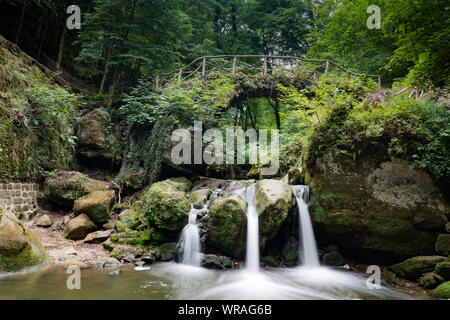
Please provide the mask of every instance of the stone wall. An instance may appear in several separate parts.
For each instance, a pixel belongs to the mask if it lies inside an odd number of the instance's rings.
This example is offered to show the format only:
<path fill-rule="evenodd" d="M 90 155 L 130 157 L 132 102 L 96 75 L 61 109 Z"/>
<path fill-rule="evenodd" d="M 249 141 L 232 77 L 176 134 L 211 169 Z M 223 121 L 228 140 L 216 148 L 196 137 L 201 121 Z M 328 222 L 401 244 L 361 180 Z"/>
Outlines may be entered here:
<path fill-rule="evenodd" d="M 14 214 L 21 220 L 27 220 L 32 218 L 36 210 L 37 206 L 37 200 L 36 200 L 39 187 L 37 184 L 27 183 L 0 183 L 0 206 Z"/>

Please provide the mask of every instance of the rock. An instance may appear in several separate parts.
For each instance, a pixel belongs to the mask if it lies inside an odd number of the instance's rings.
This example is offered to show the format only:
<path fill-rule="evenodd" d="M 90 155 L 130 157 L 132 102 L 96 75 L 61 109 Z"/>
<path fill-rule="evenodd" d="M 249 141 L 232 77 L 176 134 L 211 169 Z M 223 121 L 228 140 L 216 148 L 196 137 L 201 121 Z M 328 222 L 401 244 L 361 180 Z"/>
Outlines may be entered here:
<path fill-rule="evenodd" d="M 114 229 L 115 225 L 116 224 L 112 222 L 108 222 L 104 224 L 103 223 L 102 228 L 107 230 Z"/>
<path fill-rule="evenodd" d="M 103 264 L 103 267 L 106 268 L 115 268 L 121 266 L 121 262 L 116 259 L 111 257 L 107 257 L 109 258 L 106 258 Z"/>
<path fill-rule="evenodd" d="M 436 252 L 438 252 L 440 254 L 446 255 L 446 256 L 450 255 L 450 234 L 439 234 L 435 246 Z"/>
<path fill-rule="evenodd" d="M 436 254 L 434 247 L 438 231 L 444 228 L 446 212 L 450 212 L 449 206 L 440 190 L 425 172 L 411 168 L 411 164 L 405 161 L 394 159 L 386 163 L 382 154 L 375 156 L 373 151 L 363 152 L 357 161 L 341 152 L 331 151 L 322 151 L 319 157 L 305 160 L 304 181 L 311 187 L 310 210 L 312 214 L 318 241 L 333 243 L 350 252 L 357 252 L 358 259 L 371 263 L 388 264 L 407 257 Z"/>
<path fill-rule="evenodd" d="M 287 185 L 278 180 L 272 180 L 268 179 L 264 180 L 258 181 L 256 186 L 255 203 L 259 217 L 259 226 L 260 242 L 261 248 L 264 248 L 267 241 L 273 239 L 278 233 L 281 227 L 285 222 L 290 220 L 294 216 L 292 211 L 295 200 L 291 188 Z"/>
<path fill-rule="evenodd" d="M 221 270 L 230 269 L 232 268 L 233 264 L 231 259 L 225 256 L 221 256 L 212 254 L 205 254 L 203 258 L 201 265 L 203 267 L 210 269 L 217 269 Z"/>
<path fill-rule="evenodd" d="M 445 227 L 447 233 L 450 233 L 450 222 L 448 222 Z"/>
<path fill-rule="evenodd" d="M 47 228 L 51 227 L 52 223 L 52 222 L 49 216 L 47 215 L 42 215 L 38 220 L 36 224 L 38 227 Z"/>
<path fill-rule="evenodd" d="M 387 275 L 387 280 L 386 280 L 389 284 L 394 285 L 396 282 L 396 274 L 392 272 L 389 272 L 388 277 Z"/>
<path fill-rule="evenodd" d="M 335 251 L 339 251 L 339 247 L 335 245 L 331 244 L 324 248 L 325 253 L 327 253 Z"/>
<path fill-rule="evenodd" d="M 194 191 L 190 193 L 189 198 L 194 207 L 194 208 L 199 209 L 203 208 L 203 207 L 207 202 L 212 193 L 213 192 L 209 189 L 199 189 L 201 190 Z"/>
<path fill-rule="evenodd" d="M 68 247 L 64 249 L 63 252 L 64 255 L 77 255 L 77 250 L 73 247 Z"/>
<path fill-rule="evenodd" d="M 68 239 L 75 240 L 82 240 L 90 233 L 96 230 L 97 228 L 94 223 L 90 220 L 88 216 L 84 214 L 82 214 L 72 219 L 67 223 L 63 232 L 63 236 Z"/>
<path fill-rule="evenodd" d="M 64 171 L 57 171 L 55 175 L 48 176 L 44 184 L 44 194 L 52 203 L 65 208 L 72 208 L 75 200 L 76 200 L 95 191 L 103 191 L 107 189 L 100 181 L 94 180 L 83 174 L 78 172 Z"/>
<path fill-rule="evenodd" d="M 96 191 L 75 201 L 74 204 L 73 211 L 76 216 L 82 214 L 86 214 L 91 220 L 95 224 L 99 227 L 108 222 L 109 216 L 113 205 L 115 200 L 115 195 L 114 191 Z"/>
<path fill-rule="evenodd" d="M 86 238 L 85 238 L 83 242 L 88 243 L 102 243 L 106 241 L 111 235 L 113 232 L 113 230 L 106 230 L 102 231 L 99 231 L 88 234 Z"/>
<path fill-rule="evenodd" d="M 435 269 L 436 273 L 441 276 L 446 280 L 449 281 L 450 279 L 450 261 L 448 258 L 446 261 L 440 262 L 436 264 Z"/>
<path fill-rule="evenodd" d="M 147 254 L 143 256 L 142 256 L 141 260 L 145 263 L 147 264 L 151 264 L 157 261 L 158 260 L 155 255 L 151 254 Z"/>
<path fill-rule="evenodd" d="M 302 174 L 302 169 L 300 168 L 293 167 L 289 169 L 288 174 L 288 184 L 293 185 L 300 185 L 304 184 L 304 180 Z"/>
<path fill-rule="evenodd" d="M 5 272 L 18 271 L 24 268 L 42 264 L 50 261 L 50 259 L 40 240 L 30 231 L 21 224 L 20 223 L 15 216 L 5 211 L 0 207 L 0 272 Z"/>
<path fill-rule="evenodd" d="M 391 270 L 401 277 L 407 279 L 415 281 L 422 275 L 429 272 L 433 271 L 437 263 L 444 261 L 447 258 L 440 256 L 419 256 L 408 259 L 401 263 L 396 264 L 390 267 Z"/>
<path fill-rule="evenodd" d="M 237 258 L 242 258 L 245 256 L 246 226 L 247 222 L 246 217 L 247 204 L 239 195 L 231 194 L 229 196 L 215 199 L 211 204 L 209 214 L 210 218 L 208 222 L 208 230 L 206 238 L 206 246 L 208 251 L 213 252 L 217 252 Z"/>
<path fill-rule="evenodd" d="M 322 258 L 322 262 L 324 265 L 333 266 L 342 266 L 346 264 L 346 261 L 338 251 L 334 251 L 326 253 L 325 253 Z"/>
<path fill-rule="evenodd" d="M 169 261 L 173 260 L 176 247 L 177 243 L 173 242 L 174 243 L 167 243 L 162 245 L 158 248 L 160 252 L 161 258 L 160 256 L 161 261 Z"/>
<path fill-rule="evenodd" d="M 191 190 L 193 185 L 191 181 L 188 179 L 184 177 L 178 177 L 176 178 L 171 178 L 164 181 L 166 183 L 174 187 L 178 190 L 183 192 L 187 192 Z"/>
<path fill-rule="evenodd" d="M 139 216 L 138 216 L 137 212 L 133 209 L 127 209 L 120 214 L 118 219 L 115 224 L 117 230 L 120 231 L 124 231 L 128 229 L 133 230 L 137 228 L 140 224 Z"/>
<path fill-rule="evenodd" d="M 169 184 L 164 182 L 159 182 L 152 185 L 150 189 L 142 196 L 143 206 L 142 210 L 145 218 L 153 224 L 159 229 L 177 232 L 181 231 L 187 222 L 187 214 L 190 210 L 190 205 L 187 199 L 185 192 L 179 191 L 176 188 Z"/>
<path fill-rule="evenodd" d="M 421 277 L 418 280 L 419 285 L 425 289 L 433 289 L 437 287 L 437 286 L 442 283 L 446 281 L 445 280 L 442 276 L 439 275 L 435 272 L 430 272 L 425 274 Z"/>
<path fill-rule="evenodd" d="M 285 264 L 288 266 L 293 267 L 299 265 L 299 251 L 298 242 L 295 238 L 291 237 L 290 236 L 282 248 L 282 255 L 284 259 Z"/>
<path fill-rule="evenodd" d="M 108 276 L 118 276 L 120 274 L 120 270 L 116 270 L 112 271 L 109 273 L 108 272 Z"/>
<path fill-rule="evenodd" d="M 433 292 L 433 296 L 437 298 L 444 299 L 450 299 L 450 281 L 447 281 L 438 286 Z"/>
<path fill-rule="evenodd" d="M 280 267 L 280 265 L 275 257 L 271 256 L 264 256 L 261 261 L 264 266 L 273 267 Z"/>
<path fill-rule="evenodd" d="M 78 139 L 77 154 L 79 159 L 83 162 L 94 167 L 109 168 L 112 162 L 120 160 L 121 152 L 120 143 L 111 131 L 111 118 L 107 110 L 103 108 L 98 108 L 83 116 L 78 129 Z"/>

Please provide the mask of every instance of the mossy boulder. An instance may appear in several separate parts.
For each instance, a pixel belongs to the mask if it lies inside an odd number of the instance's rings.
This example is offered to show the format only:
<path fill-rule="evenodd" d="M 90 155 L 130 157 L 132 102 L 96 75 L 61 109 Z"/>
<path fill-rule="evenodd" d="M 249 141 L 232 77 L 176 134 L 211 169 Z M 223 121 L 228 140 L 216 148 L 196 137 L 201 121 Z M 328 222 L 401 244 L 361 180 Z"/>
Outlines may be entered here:
<path fill-rule="evenodd" d="M 131 209 L 127 209 L 120 214 L 118 219 L 115 224 L 117 230 L 120 231 L 124 231 L 128 229 L 136 229 L 140 224 L 139 216 L 135 210 Z"/>
<path fill-rule="evenodd" d="M 40 240 L 30 231 L 21 224 L 13 215 L 6 212 L 0 207 L 0 272 L 6 272 L 17 271 L 27 267 L 30 267 L 48 262 L 50 259 Z"/>
<path fill-rule="evenodd" d="M 433 296 L 437 298 L 444 299 L 450 299 L 450 281 L 447 281 L 438 286 L 433 292 Z"/>
<path fill-rule="evenodd" d="M 158 249 L 160 253 L 161 258 L 161 261 L 172 261 L 175 256 L 176 248 L 177 244 L 176 242 L 172 242 L 170 243 L 166 243 L 159 246 Z"/>
<path fill-rule="evenodd" d="M 435 272 L 430 272 L 425 274 L 417 280 L 420 286 L 426 289 L 433 289 L 437 287 L 441 283 L 445 282 L 445 279 L 441 276 Z"/>
<path fill-rule="evenodd" d="M 87 195 L 95 191 L 106 191 L 106 186 L 99 181 L 91 179 L 86 175 L 79 172 L 67 171 L 57 171 L 47 177 L 44 184 L 44 196 L 57 206 L 61 206 L 67 208 L 72 208 L 75 200 Z"/>
<path fill-rule="evenodd" d="M 439 234 L 435 246 L 436 252 L 438 252 L 440 254 L 446 255 L 450 255 L 450 234 Z"/>
<path fill-rule="evenodd" d="M 207 233 L 206 244 L 207 250 L 211 252 L 217 252 L 237 258 L 242 258 L 245 256 L 246 226 L 247 222 L 246 218 L 247 204 L 239 195 L 233 194 L 226 197 L 218 198 L 211 203 L 209 210 L 210 219 Z"/>
<path fill-rule="evenodd" d="M 203 207 L 207 202 L 212 193 L 213 192 L 209 189 L 199 189 L 201 190 L 197 190 L 190 193 L 189 198 L 194 208 L 199 209 L 203 208 Z"/>
<path fill-rule="evenodd" d="M 437 236 L 444 228 L 447 220 L 446 215 L 450 208 L 441 191 L 427 173 L 412 168 L 411 163 L 403 160 L 386 158 L 381 152 L 377 154 L 375 150 L 367 150 L 356 159 L 344 152 L 336 150 L 324 152 L 318 157 L 311 158 L 306 162 L 303 172 L 305 183 L 311 186 L 310 206 L 318 240 L 327 243 L 335 243 L 359 259 L 371 263 L 391 263 L 414 256 L 435 254 L 435 244 Z"/>
<path fill-rule="evenodd" d="M 87 162 L 90 164 L 97 164 L 96 166 L 104 167 L 104 164 L 110 165 L 114 161 L 120 160 L 121 152 L 121 147 L 119 142 L 111 130 L 112 124 L 111 118 L 109 112 L 103 108 L 98 108 L 82 116 L 78 130 L 78 139 L 77 154 L 82 162 Z"/>
<path fill-rule="evenodd" d="M 74 204 L 73 211 L 75 215 L 86 214 L 90 219 L 93 222 L 99 227 L 100 227 L 108 221 L 110 215 L 111 209 L 114 204 L 115 200 L 115 191 L 96 191 L 75 201 Z"/>
<path fill-rule="evenodd" d="M 181 231 L 187 222 L 187 214 L 190 210 L 190 205 L 185 192 L 179 191 L 173 186 L 165 182 L 159 182 L 152 185 L 150 189 L 142 196 L 141 200 L 143 203 L 142 209 L 144 217 L 151 223 L 159 229 L 177 232 Z"/>
<path fill-rule="evenodd" d="M 408 259 L 403 262 L 393 265 L 389 268 L 396 274 L 403 278 L 411 280 L 416 280 L 422 275 L 426 273 L 431 272 L 435 269 L 436 264 L 445 260 L 447 258 L 440 256 L 419 256 Z"/>
<path fill-rule="evenodd" d="M 450 280 L 450 261 L 448 258 L 446 261 L 440 262 L 436 264 L 435 269 L 437 274 L 441 276 L 446 280 Z"/>
<path fill-rule="evenodd" d="M 83 240 L 88 234 L 97 230 L 96 225 L 90 220 L 88 216 L 84 214 L 80 214 L 80 215 L 72 219 L 67 223 L 63 232 L 63 236 L 68 239 L 75 240 Z"/>
<path fill-rule="evenodd" d="M 291 188 L 286 184 L 278 180 L 267 179 L 265 180 L 258 181 L 256 185 L 255 202 L 256 208 L 259 215 L 259 224 L 260 244 L 263 249 L 267 241 L 273 239 L 278 233 L 282 225 L 293 217 L 293 208 L 295 200 Z"/>
<path fill-rule="evenodd" d="M 176 189 L 180 191 L 187 192 L 191 190 L 193 185 L 191 181 L 188 179 L 184 177 L 177 177 L 175 178 L 171 178 L 164 181 L 165 182 L 176 188 Z"/>
<path fill-rule="evenodd" d="M 45 214 L 46 215 L 42 215 L 38 220 L 36 224 L 36 226 L 44 228 L 49 228 L 52 224 L 52 222 L 49 216 Z"/>
<path fill-rule="evenodd" d="M 201 262 L 202 267 L 210 269 L 216 269 L 221 270 L 230 269 L 233 267 L 233 263 L 231 259 L 229 257 L 216 255 L 212 254 L 207 254 L 203 256 L 202 264 Z"/>

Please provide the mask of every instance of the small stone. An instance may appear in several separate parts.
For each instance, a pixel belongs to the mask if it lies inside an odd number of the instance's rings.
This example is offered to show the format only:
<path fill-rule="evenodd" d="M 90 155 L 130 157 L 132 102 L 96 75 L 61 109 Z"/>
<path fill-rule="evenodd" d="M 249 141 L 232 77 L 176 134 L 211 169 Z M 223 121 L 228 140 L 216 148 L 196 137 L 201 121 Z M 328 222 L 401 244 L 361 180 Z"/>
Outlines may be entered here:
<path fill-rule="evenodd" d="M 86 238 L 84 240 L 85 243 L 92 243 L 96 244 L 101 243 L 105 241 L 110 237 L 113 232 L 113 230 L 105 230 L 103 231 L 99 231 L 88 234 Z"/>
<path fill-rule="evenodd" d="M 71 247 L 68 247 L 64 249 L 63 252 L 64 255 L 77 255 L 77 250 L 75 248 Z"/>
<path fill-rule="evenodd" d="M 107 275 L 110 276 L 118 276 L 120 274 L 120 270 L 115 270 L 111 272 Z"/>
<path fill-rule="evenodd" d="M 40 217 L 36 224 L 38 227 L 47 228 L 51 226 L 52 224 L 52 222 L 49 216 L 48 215 L 44 215 Z"/>
<path fill-rule="evenodd" d="M 104 268 L 113 268 L 121 266 L 121 264 L 117 259 L 110 257 L 109 257 L 104 260 L 103 265 Z"/>

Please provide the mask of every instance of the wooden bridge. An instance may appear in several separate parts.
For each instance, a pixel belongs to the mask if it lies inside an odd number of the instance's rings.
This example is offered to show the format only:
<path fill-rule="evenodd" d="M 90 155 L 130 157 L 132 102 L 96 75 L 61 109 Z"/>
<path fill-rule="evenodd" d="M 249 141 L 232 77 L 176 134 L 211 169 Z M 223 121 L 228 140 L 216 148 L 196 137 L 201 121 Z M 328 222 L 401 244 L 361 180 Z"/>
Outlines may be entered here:
<path fill-rule="evenodd" d="M 168 83 L 175 81 L 183 81 L 188 80 L 197 75 L 201 75 L 202 79 L 207 79 L 210 73 L 214 71 L 223 71 L 235 76 L 242 75 L 246 77 L 266 76 L 282 66 L 286 66 L 286 70 L 292 70 L 302 64 L 312 65 L 310 70 L 304 71 L 312 73 L 315 78 L 322 74 L 327 74 L 331 68 L 335 68 L 348 74 L 352 77 L 354 76 L 372 78 L 377 79 L 379 90 L 381 90 L 381 75 L 360 74 L 350 71 L 330 60 L 313 60 L 300 58 L 292 56 L 251 55 L 221 55 L 219 56 L 205 56 L 197 58 L 187 65 L 181 68 L 168 73 L 157 74 L 155 80 L 157 89 Z"/>

